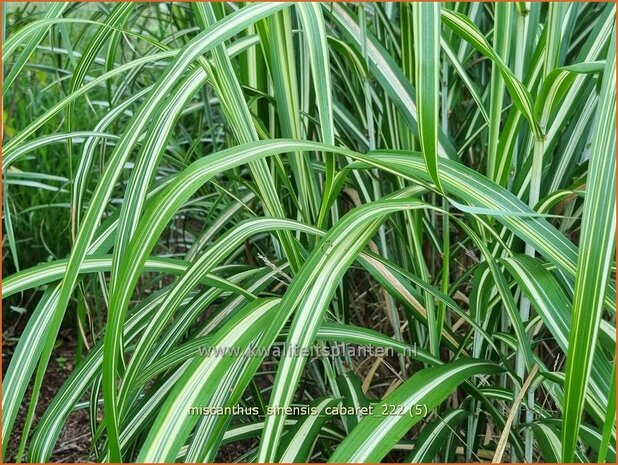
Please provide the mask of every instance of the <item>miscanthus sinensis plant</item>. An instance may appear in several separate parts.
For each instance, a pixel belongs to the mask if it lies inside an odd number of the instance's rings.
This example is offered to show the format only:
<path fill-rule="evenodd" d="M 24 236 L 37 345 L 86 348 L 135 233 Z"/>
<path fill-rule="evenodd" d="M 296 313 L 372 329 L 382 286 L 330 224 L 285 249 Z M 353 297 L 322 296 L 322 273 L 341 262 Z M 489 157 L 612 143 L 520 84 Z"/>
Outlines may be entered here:
<path fill-rule="evenodd" d="M 616 125 L 615 6 L 610 3 L 102 3 L 5 6 L 3 14 L 3 279 L 4 326 L 17 328 L 2 390 L 2 433 L 5 458 L 37 462 L 50 460 L 71 411 L 87 410 L 91 461 L 199 462 L 230 460 L 266 462 L 491 461 L 616 461 L 615 448 L 615 147 Z M 67 330 L 77 344 L 70 374 L 51 401 L 40 398 L 54 352 Z"/>

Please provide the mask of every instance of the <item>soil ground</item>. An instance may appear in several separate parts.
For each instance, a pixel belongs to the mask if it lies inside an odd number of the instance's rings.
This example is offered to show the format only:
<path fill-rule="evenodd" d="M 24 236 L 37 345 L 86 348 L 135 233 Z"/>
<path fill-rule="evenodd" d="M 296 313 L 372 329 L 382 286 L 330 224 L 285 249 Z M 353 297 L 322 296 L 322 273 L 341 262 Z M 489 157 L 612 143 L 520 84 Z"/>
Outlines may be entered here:
<path fill-rule="evenodd" d="M 31 433 L 35 428 L 40 418 L 73 369 L 73 361 L 75 356 L 76 342 L 68 331 L 62 331 L 59 337 L 59 341 L 52 354 L 41 389 Z M 64 462 L 83 463 L 89 461 L 91 441 L 88 414 L 86 410 L 79 410 L 72 413 L 67 420 L 56 445 L 54 452 L 50 458 L 51 462 Z M 22 405 L 15 420 L 14 433 L 9 439 L 5 463 L 15 462 L 19 444 L 27 413 L 28 404 L 32 394 L 32 386 L 29 386 Z M 7 330 L 3 335 L 2 356 L 2 364 L 3 378 L 16 346 L 15 333 L 20 334 L 23 328 Z"/>
<path fill-rule="evenodd" d="M 58 339 L 58 343 L 52 354 L 41 389 L 31 432 L 34 431 L 41 417 L 74 368 L 73 363 L 76 351 L 76 341 L 71 329 L 61 331 Z M 67 420 L 50 459 L 50 463 L 87 463 L 93 461 L 91 446 L 91 435 L 89 421 L 89 413 L 85 408 L 72 413 Z M 19 447 L 19 443 L 26 418 L 28 405 L 32 394 L 32 386 L 29 386 L 15 421 L 14 432 L 9 440 L 6 457 L 0 463 L 15 463 Z M 15 337 L 23 331 L 23 324 L 19 324 L 16 328 L 9 328 L 3 333 L 2 356 L 2 372 L 4 376 L 14 352 L 17 342 Z M 240 441 L 223 446 L 216 458 L 217 462 L 233 462 L 251 449 L 254 444 L 250 441 Z"/>

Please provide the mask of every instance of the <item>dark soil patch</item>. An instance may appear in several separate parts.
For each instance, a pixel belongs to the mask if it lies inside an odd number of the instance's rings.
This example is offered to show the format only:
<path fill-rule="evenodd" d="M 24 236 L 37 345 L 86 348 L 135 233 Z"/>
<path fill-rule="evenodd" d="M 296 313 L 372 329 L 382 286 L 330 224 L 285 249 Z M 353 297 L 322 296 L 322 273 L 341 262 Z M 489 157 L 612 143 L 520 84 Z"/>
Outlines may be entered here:
<path fill-rule="evenodd" d="M 34 419 L 30 434 L 34 431 L 41 417 L 72 371 L 76 350 L 76 341 L 70 330 L 63 330 L 58 338 L 58 343 L 52 353 L 41 388 Z M 66 462 L 79 463 L 88 462 L 90 457 L 91 437 L 88 412 L 84 409 L 73 412 L 68 418 L 57 442 L 53 453 L 49 462 Z M 15 462 L 28 409 L 32 394 L 32 383 L 28 388 L 16 418 L 12 434 L 8 441 L 6 456 L 4 462 Z M 21 324 L 14 328 L 10 328 L 3 334 L 2 355 L 2 366 L 3 378 L 16 346 L 15 336 L 21 334 L 23 329 Z"/>

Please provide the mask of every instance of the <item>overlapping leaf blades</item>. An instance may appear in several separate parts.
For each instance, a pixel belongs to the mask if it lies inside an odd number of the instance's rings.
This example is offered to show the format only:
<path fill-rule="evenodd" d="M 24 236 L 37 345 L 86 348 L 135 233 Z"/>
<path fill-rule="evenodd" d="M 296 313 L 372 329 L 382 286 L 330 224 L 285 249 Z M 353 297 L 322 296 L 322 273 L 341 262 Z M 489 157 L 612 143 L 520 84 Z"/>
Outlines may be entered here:
<path fill-rule="evenodd" d="M 600 4 L 305 4 L 138 4 L 94 7 L 56 3 L 23 20 L 24 5 L 12 9 L 2 57 L 9 68 L 3 90 L 6 126 L 3 151 L 5 255 L 4 303 L 27 312 L 3 385 L 3 453 L 48 462 L 71 410 L 88 409 L 92 447 L 87 458 L 99 461 L 215 461 L 228 442 L 246 440 L 243 461 L 460 461 L 494 457 L 497 443 L 476 441 L 490 430 L 506 440 L 509 459 L 615 460 L 615 254 L 615 6 Z M 75 368 L 37 423 L 35 409 L 62 326 L 74 323 L 76 338 L 87 355 L 75 357 Z M 389 356 L 272 354 L 276 348 L 327 349 L 340 345 L 393 349 Z M 507 417 L 529 371 L 537 364 L 541 373 L 526 401 L 526 422 Z M 234 417 L 190 414 L 199 406 L 252 408 Z M 373 408 L 377 415 L 325 413 L 337 406 Z M 292 407 L 314 407 L 316 415 L 287 415 Z M 58 220 L 40 219 L 49 204 L 58 209 Z M 23 245 L 31 242 L 48 252 L 49 262 Z M 53 247 L 68 231 L 74 232 L 67 247 Z M 24 400 L 30 412 L 25 422 L 16 422 Z M 211 350 L 232 348 L 238 351 L 221 357 Z M 391 404 L 405 412 L 380 415 Z M 28 85 L 44 97 L 29 100 Z M 240 355 L 258 348 L 258 356 Z"/>

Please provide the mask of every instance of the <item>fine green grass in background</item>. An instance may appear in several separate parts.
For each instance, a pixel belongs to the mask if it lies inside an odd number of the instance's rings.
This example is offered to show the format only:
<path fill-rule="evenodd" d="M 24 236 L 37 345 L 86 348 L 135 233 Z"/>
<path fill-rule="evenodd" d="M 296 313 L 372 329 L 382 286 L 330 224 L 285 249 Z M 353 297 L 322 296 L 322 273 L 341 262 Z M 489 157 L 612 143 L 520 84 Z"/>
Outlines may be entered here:
<path fill-rule="evenodd" d="M 3 136 L 2 159 L 3 257 L 3 330 L 2 440 L 4 461 L 47 462 L 66 449 L 67 429 L 80 413 L 82 453 L 70 461 L 125 462 L 616 462 L 616 278 L 615 255 L 616 191 L 615 151 L 616 119 L 615 5 L 607 3 L 172 3 L 14 3 L 3 9 Z M 58 360 L 70 367 L 59 375 Z"/>

